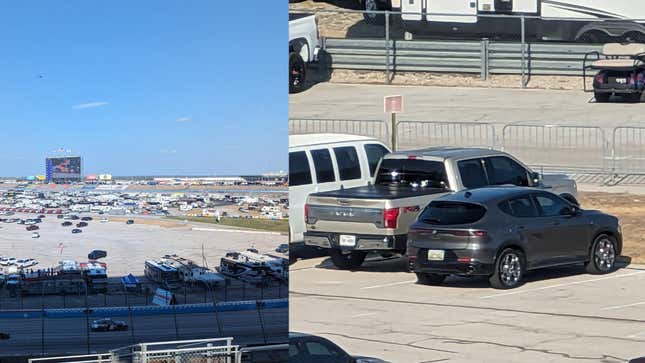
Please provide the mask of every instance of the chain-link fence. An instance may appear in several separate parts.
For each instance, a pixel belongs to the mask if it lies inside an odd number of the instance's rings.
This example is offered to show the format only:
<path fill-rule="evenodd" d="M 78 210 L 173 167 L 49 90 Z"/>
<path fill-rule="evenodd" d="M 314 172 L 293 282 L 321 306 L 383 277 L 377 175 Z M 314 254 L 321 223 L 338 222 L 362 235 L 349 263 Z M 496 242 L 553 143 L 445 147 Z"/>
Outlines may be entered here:
<path fill-rule="evenodd" d="M 45 293 L 47 289 L 39 288 L 27 290 L 12 291 L 7 288 L 0 288 L 0 310 L 19 310 L 32 309 L 125 306 L 142 306 L 151 305 L 158 285 L 147 283 L 143 284 L 141 288 L 133 290 L 124 288 L 121 283 L 113 283 L 109 284 L 106 292 L 99 293 L 91 292 L 82 280 L 80 285 L 66 290 L 56 290 L 56 293 Z M 256 300 L 282 298 L 288 296 L 288 282 L 272 280 L 262 285 L 258 285 L 235 279 L 227 278 L 225 283 L 215 286 L 201 284 L 197 285 L 186 284 L 172 291 L 177 304 L 192 304 L 225 301 Z"/>
<path fill-rule="evenodd" d="M 171 341 L 183 339 L 200 339 L 216 337 L 234 336 L 239 344 L 272 344 L 286 341 L 288 329 L 288 304 L 286 299 L 178 306 L 137 308 L 74 309 L 4 312 L 0 314 L 0 332 L 8 338 L 0 341 L 0 357 L 9 352 L 12 356 L 29 356 L 63 354 L 81 354 L 107 351 L 116 347 L 129 345 L 144 341 Z"/>

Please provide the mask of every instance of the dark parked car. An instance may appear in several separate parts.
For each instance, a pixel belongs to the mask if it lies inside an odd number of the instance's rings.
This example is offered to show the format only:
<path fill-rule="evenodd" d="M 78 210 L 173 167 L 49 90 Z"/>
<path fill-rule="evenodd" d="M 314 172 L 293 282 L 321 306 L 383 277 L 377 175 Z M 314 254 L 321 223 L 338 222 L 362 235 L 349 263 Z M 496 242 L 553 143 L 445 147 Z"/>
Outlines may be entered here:
<path fill-rule="evenodd" d="M 62 219 L 65 217 L 61 214 L 58 214 L 57 217 L 57 219 Z"/>
<path fill-rule="evenodd" d="M 39 227 L 35 225 L 30 225 L 25 229 L 28 231 L 32 231 L 39 230 Z"/>
<path fill-rule="evenodd" d="M 526 271 L 546 267 L 583 263 L 588 273 L 599 274 L 611 272 L 622 249 L 622 237 L 620 223 L 616 217 L 593 210 L 584 210 L 553 193 L 522 187 L 492 187 L 459 192 L 444 196 L 430 203 L 412 226 L 408 239 L 408 255 L 411 269 L 416 273 L 420 284 L 440 284 L 449 274 L 466 275 L 486 275 L 494 288 L 506 289 L 519 286 L 522 282 Z"/>
<path fill-rule="evenodd" d="M 43 219 L 47 217 L 43 214 L 41 214 L 37 217 L 40 219 Z"/>
<path fill-rule="evenodd" d="M 93 220 L 93 218 L 88 216 L 84 217 L 82 217 L 81 220 L 84 221 L 89 221 Z"/>
<path fill-rule="evenodd" d="M 80 222 L 76 224 L 77 228 L 78 226 L 79 228 L 88 226 L 88 223 L 86 222 Z"/>
<path fill-rule="evenodd" d="M 285 243 L 286 244 L 280 244 L 275 250 L 276 252 L 281 253 L 285 253 L 285 254 L 289 252 L 289 245 Z"/>
<path fill-rule="evenodd" d="M 73 234 L 82 233 L 82 230 L 77 228 L 73 229 L 72 228 L 72 232 Z"/>
<path fill-rule="evenodd" d="M 134 220 L 130 220 L 132 219 L 128 220 L 127 219 L 126 224 L 134 224 Z"/>
<path fill-rule="evenodd" d="M 126 322 L 118 320 L 114 320 L 110 318 L 106 318 L 93 321 L 91 325 L 91 330 L 96 332 L 119 331 L 124 331 L 128 330 L 128 325 Z"/>
<path fill-rule="evenodd" d="M 355 356 L 351 356 L 341 348 L 332 342 L 325 338 L 313 335 L 301 333 L 289 333 L 289 362 L 292 363 L 389 363 L 385 361 L 377 358 Z"/>
<path fill-rule="evenodd" d="M 266 345 L 256 346 L 248 346 L 240 349 L 241 355 L 241 363 L 289 363 L 289 344 L 283 344 Z"/>
<path fill-rule="evenodd" d="M 66 226 L 71 226 L 72 224 L 72 222 L 68 221 L 66 221 L 60 224 L 65 227 Z"/>
<path fill-rule="evenodd" d="M 92 260 L 96 260 L 98 259 L 107 257 L 107 252 L 103 250 L 94 250 L 88 254 L 88 259 Z"/>

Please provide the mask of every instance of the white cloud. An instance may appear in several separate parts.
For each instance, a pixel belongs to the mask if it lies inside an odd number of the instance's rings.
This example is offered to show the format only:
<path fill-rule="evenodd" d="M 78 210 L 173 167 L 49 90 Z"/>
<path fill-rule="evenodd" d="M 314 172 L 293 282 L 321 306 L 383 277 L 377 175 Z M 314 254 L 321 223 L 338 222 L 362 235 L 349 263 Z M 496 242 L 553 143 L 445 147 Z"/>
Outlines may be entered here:
<path fill-rule="evenodd" d="M 176 122 L 183 123 L 192 121 L 193 120 L 189 117 L 182 117 L 177 119 L 176 118 Z"/>
<path fill-rule="evenodd" d="M 80 104 L 72 106 L 73 109 L 82 109 L 98 107 L 110 104 L 107 102 L 91 102 L 89 103 Z"/>
<path fill-rule="evenodd" d="M 177 152 L 177 150 L 173 149 L 161 149 L 159 152 L 162 154 L 176 154 Z"/>

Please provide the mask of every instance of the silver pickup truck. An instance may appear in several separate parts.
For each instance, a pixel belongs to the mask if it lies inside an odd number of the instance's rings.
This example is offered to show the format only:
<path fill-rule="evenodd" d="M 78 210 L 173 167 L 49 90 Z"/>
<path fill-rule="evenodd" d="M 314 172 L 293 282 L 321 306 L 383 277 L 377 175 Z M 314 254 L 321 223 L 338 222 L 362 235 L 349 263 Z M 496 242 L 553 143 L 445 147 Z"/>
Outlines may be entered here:
<path fill-rule="evenodd" d="M 308 197 L 305 207 L 305 220 L 307 231 L 304 235 L 304 244 L 327 249 L 333 262 L 338 268 L 347 269 L 359 267 L 363 262 L 368 252 L 376 252 L 384 256 L 405 254 L 408 230 L 419 214 L 431 201 L 451 192 L 494 185 L 513 185 L 543 188 L 560 195 L 576 205 L 577 187 L 575 181 L 564 175 L 539 175 L 510 155 L 500 151 L 477 148 L 433 148 L 421 150 L 398 152 L 385 155 L 379 164 L 374 184 L 365 186 L 312 194 Z"/>

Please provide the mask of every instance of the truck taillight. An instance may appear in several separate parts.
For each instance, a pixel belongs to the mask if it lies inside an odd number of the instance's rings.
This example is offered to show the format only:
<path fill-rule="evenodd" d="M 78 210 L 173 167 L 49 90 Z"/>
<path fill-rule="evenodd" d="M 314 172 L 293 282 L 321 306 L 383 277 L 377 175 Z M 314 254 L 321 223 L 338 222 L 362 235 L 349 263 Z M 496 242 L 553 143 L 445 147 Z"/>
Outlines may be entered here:
<path fill-rule="evenodd" d="M 307 204 L 305 204 L 304 207 L 304 213 L 305 223 L 308 224 L 309 224 L 310 208 L 311 207 Z"/>
<path fill-rule="evenodd" d="M 397 228 L 397 224 L 399 213 L 399 208 L 393 208 L 391 209 L 385 209 L 383 212 L 383 224 L 385 228 Z"/>

